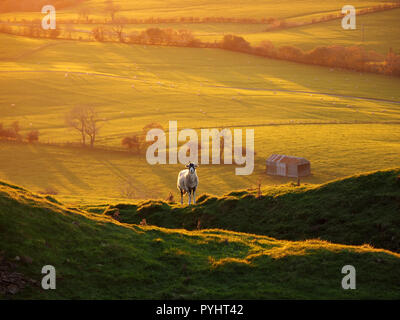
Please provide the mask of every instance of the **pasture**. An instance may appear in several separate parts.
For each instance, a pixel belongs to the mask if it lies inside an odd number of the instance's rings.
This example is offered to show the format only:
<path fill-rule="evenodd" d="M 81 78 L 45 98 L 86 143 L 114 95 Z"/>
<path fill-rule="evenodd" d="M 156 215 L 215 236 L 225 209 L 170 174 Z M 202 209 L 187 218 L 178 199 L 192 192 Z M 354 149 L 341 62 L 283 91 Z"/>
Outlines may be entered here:
<path fill-rule="evenodd" d="M 357 28 L 354 30 L 344 30 L 341 26 L 341 19 L 304 26 L 272 31 L 266 31 L 266 24 L 226 23 L 168 23 L 146 24 L 128 24 L 124 26 L 124 32 L 127 36 L 132 32 L 140 32 L 153 27 L 178 30 L 185 29 L 191 31 L 195 37 L 205 42 L 212 42 L 216 41 L 220 42 L 225 34 L 232 34 L 240 36 L 244 38 L 254 46 L 259 45 L 263 40 L 271 41 L 276 47 L 288 45 L 295 46 L 306 51 L 311 50 L 319 46 L 341 45 L 344 46 L 361 46 L 367 50 L 373 50 L 382 54 L 387 54 L 391 47 L 397 53 L 400 49 L 400 40 L 397 33 L 400 27 L 400 21 L 398 18 L 400 14 L 400 9 L 388 10 L 390 11 L 379 12 L 357 16 Z M 90 39 L 89 33 L 95 27 L 90 24 L 78 24 L 73 26 L 72 34 L 74 38 Z M 60 24 L 61 30 L 67 30 L 66 25 Z"/>
<path fill-rule="evenodd" d="M 117 12 L 117 16 L 141 18 L 158 17 L 166 18 L 195 17 L 224 17 L 247 18 L 267 18 L 272 17 L 280 19 L 305 19 L 311 16 L 316 16 L 320 14 L 328 14 L 340 10 L 346 3 L 340 0 L 324 0 L 320 1 L 312 0 L 307 0 L 299 2 L 291 0 L 286 0 L 277 2 L 272 0 L 255 0 L 250 3 L 243 0 L 222 0 L 217 2 L 209 0 L 198 1 L 194 0 L 185 1 L 179 0 L 151 0 L 141 1 L 113 0 L 114 4 L 121 9 Z M 100 19 L 109 18 L 109 13 L 106 9 L 106 0 L 89 0 L 80 5 L 61 10 L 59 10 L 58 15 L 60 19 L 75 19 L 82 8 L 89 8 L 89 16 L 94 19 Z M 43 15 L 37 12 L 16 12 L 11 13 L 6 13 L 1 15 L 2 20 L 15 19 L 19 20 L 24 19 L 30 20 L 35 18 L 39 18 Z M 396 1 L 368 0 L 370 1 L 355 0 L 351 4 L 357 8 L 364 8 L 387 3 L 393 3 Z"/>
<path fill-rule="evenodd" d="M 241 34 L 246 40 L 255 45 L 259 44 L 262 40 L 269 40 L 276 46 L 292 45 L 300 48 L 304 50 L 310 50 L 316 47 L 321 46 L 339 45 L 346 46 L 361 46 L 368 50 L 373 50 L 385 55 L 391 47 L 395 52 L 400 52 L 400 40 L 398 34 L 400 27 L 400 9 L 386 11 L 357 16 L 357 28 L 354 30 L 344 30 L 341 26 L 341 20 L 336 20 L 305 26 L 270 32 L 255 32 L 251 34 Z"/>
<path fill-rule="evenodd" d="M 220 41 L 225 34 L 233 34 L 242 36 L 253 45 L 257 45 L 266 40 L 272 41 L 275 46 L 293 45 L 307 51 L 319 46 L 337 45 L 350 46 L 362 46 L 368 50 L 373 50 L 385 55 L 391 48 L 397 52 L 400 48 L 400 42 L 397 32 L 400 26 L 398 17 L 400 9 L 395 9 L 382 12 L 377 12 L 357 16 L 357 30 L 342 30 L 341 19 L 304 26 L 265 32 L 269 24 L 261 23 L 229 23 L 225 22 L 189 23 L 184 22 L 127 24 L 124 25 L 124 32 L 127 36 L 132 32 L 139 32 L 152 27 L 190 30 L 196 38 L 208 42 Z M 284 5 L 269 1 L 257 1 L 240 8 L 240 1 L 232 3 L 219 2 L 212 5 L 219 8 L 224 14 L 213 14 L 212 17 L 245 18 L 267 18 L 272 17 L 290 22 L 309 22 L 314 18 L 340 12 L 343 3 L 339 1 L 320 1 L 310 0 L 299 4 Z M 128 18 L 147 18 L 151 17 L 172 18 L 192 16 L 209 17 L 211 11 L 201 9 L 210 5 L 209 1 L 194 4 L 185 2 L 184 6 L 178 1 L 166 1 L 162 2 L 158 1 L 142 2 L 114 2 L 121 8 L 117 15 Z M 63 31 L 62 35 L 84 40 L 91 39 L 90 33 L 93 28 L 100 24 L 87 23 L 65 24 L 67 19 L 78 19 L 82 7 L 89 8 L 89 18 L 104 23 L 105 19 L 110 19 L 104 9 L 104 1 L 90 0 L 79 6 L 57 12 L 58 28 Z M 12 24 L 24 20 L 42 19 L 43 14 L 32 12 L 0 13 L 0 20 Z M 381 1 L 360 1 L 352 4 L 358 9 L 385 3 Z M 235 14 L 240 11 L 240 15 Z"/>
<path fill-rule="evenodd" d="M 400 139 L 400 95 L 399 91 L 400 79 L 378 75 L 358 73 L 267 59 L 222 50 L 129 45 L 109 43 L 93 43 L 53 40 L 40 40 L 2 35 L 0 58 L 0 122 L 6 125 L 18 120 L 24 132 L 34 129 L 40 130 L 40 141 L 47 145 L 30 145 L 1 142 L 0 178 L 26 186 L 35 191 L 57 190 L 58 196 L 66 201 L 100 202 L 106 198 L 121 199 L 124 186 L 135 189 L 133 198 L 166 198 L 170 192 L 176 193 L 176 174 L 182 165 L 149 166 L 143 157 L 120 151 L 122 138 L 139 131 L 148 123 L 158 122 L 168 131 L 168 120 L 177 120 L 179 128 L 254 128 L 256 157 L 254 175 L 242 177 L 235 176 L 233 165 L 205 166 L 199 168 L 200 184 L 199 191 L 221 195 L 235 189 L 252 188 L 261 174 L 263 185 L 286 183 L 287 179 L 272 178 L 264 175 L 265 159 L 272 153 L 283 153 L 303 156 L 311 160 L 313 176 L 304 180 L 310 183 L 319 183 L 356 173 L 399 165 Z M 78 147 L 65 147 L 49 144 L 80 141 L 78 133 L 65 126 L 65 114 L 76 104 L 94 105 L 103 121 L 103 126 L 98 137 L 96 150 L 83 150 Z"/>

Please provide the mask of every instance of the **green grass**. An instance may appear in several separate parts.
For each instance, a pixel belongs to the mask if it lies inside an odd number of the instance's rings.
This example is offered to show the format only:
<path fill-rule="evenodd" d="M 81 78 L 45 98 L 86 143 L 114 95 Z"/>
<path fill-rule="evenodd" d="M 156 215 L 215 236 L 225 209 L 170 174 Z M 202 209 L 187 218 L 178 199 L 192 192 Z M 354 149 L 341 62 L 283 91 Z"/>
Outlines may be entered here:
<path fill-rule="evenodd" d="M 216 228 L 271 236 L 278 239 L 301 240 L 316 238 L 333 242 L 357 245 L 368 244 L 400 253 L 400 234 L 397 226 L 400 222 L 400 168 L 355 176 L 317 186 L 305 186 L 283 185 L 279 187 L 262 188 L 262 198 L 256 198 L 256 190 L 232 192 L 222 197 L 207 195 L 200 195 L 196 206 L 184 206 L 174 203 L 144 201 L 137 204 L 125 204 L 88 207 L 95 212 L 106 212 L 110 215 L 118 209 L 123 223 L 138 223 L 145 218 L 148 224 L 171 228 L 185 228 L 189 230 Z"/>
<path fill-rule="evenodd" d="M 9 260 L 16 256 L 33 258 L 31 264 L 17 263 L 17 270 L 30 278 L 40 281 L 42 265 L 54 265 L 57 271 L 57 289 L 45 291 L 37 287 L 28 287 L 14 296 L 2 297 L 8 299 L 276 299 L 399 299 L 400 256 L 392 252 L 364 246 L 350 246 L 334 244 L 319 240 L 297 241 L 276 240 L 270 237 L 219 230 L 188 231 L 120 224 L 104 216 L 66 208 L 50 198 L 45 198 L 5 183 L 0 183 L 0 241 L 3 254 Z M 357 272 L 357 290 L 344 291 L 341 287 L 342 267 L 348 264 L 355 265 Z"/>

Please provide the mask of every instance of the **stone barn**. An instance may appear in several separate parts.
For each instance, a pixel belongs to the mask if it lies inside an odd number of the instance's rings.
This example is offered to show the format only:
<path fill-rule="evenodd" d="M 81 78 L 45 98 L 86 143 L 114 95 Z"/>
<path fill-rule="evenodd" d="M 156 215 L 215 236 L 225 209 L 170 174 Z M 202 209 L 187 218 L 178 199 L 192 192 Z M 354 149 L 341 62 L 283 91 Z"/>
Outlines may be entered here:
<path fill-rule="evenodd" d="M 266 161 L 266 168 L 267 174 L 272 175 L 291 177 L 303 177 L 307 176 L 311 174 L 311 165 L 309 161 L 304 158 L 284 155 L 272 154 Z"/>

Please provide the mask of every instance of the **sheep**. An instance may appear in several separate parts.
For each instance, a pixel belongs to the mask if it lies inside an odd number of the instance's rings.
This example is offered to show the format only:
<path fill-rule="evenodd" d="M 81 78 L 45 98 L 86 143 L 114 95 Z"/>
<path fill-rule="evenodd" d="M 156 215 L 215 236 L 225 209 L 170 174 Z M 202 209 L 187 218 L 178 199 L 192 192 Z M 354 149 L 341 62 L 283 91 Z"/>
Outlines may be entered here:
<path fill-rule="evenodd" d="M 188 203 L 190 206 L 192 197 L 193 194 L 193 204 L 197 203 L 196 202 L 195 195 L 196 189 L 198 185 L 199 180 L 197 175 L 196 172 L 196 168 L 199 166 L 190 162 L 186 167 L 188 169 L 185 169 L 179 172 L 177 182 L 177 187 L 181 194 L 181 204 L 183 204 L 183 196 L 186 192 L 187 193 L 189 197 Z"/>

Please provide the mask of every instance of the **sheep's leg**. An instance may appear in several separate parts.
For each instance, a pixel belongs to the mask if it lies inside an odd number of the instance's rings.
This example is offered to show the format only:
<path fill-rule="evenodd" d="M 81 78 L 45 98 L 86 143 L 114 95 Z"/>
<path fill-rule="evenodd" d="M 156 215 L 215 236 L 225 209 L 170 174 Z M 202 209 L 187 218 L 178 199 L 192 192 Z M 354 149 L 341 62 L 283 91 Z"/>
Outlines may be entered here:
<path fill-rule="evenodd" d="M 181 205 L 183 205 L 183 192 L 181 188 L 180 192 L 181 190 Z"/>
<path fill-rule="evenodd" d="M 191 203 L 191 190 L 189 190 L 188 195 L 189 200 L 188 201 L 189 206 Z"/>
<path fill-rule="evenodd" d="M 193 189 L 193 204 L 196 204 L 196 200 L 195 195 L 196 189 Z"/>

